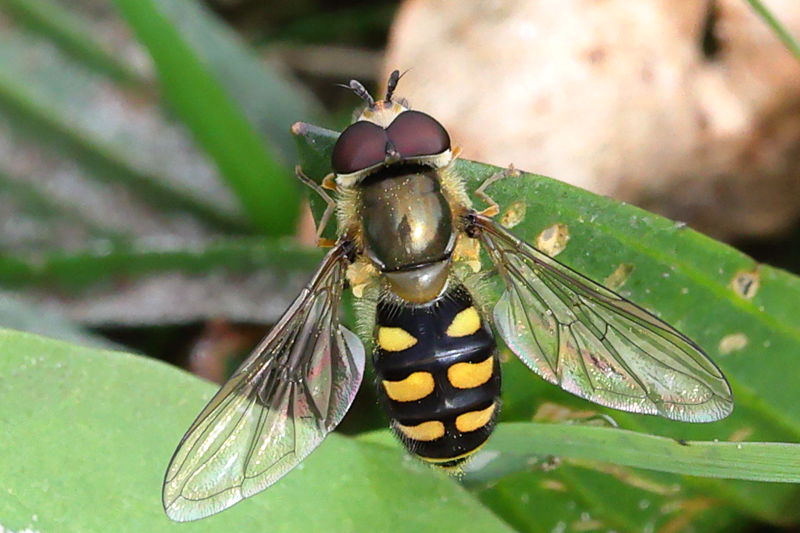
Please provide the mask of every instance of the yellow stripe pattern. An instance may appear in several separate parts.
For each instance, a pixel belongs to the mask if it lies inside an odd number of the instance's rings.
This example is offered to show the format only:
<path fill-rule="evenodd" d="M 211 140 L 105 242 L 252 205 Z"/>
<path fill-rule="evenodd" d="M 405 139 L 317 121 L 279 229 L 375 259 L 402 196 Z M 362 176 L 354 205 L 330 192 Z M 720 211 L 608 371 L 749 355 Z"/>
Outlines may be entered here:
<path fill-rule="evenodd" d="M 455 422 L 456 427 L 460 432 L 465 433 L 478 430 L 488 424 L 492 417 L 496 407 L 494 403 L 487 408 L 479 411 L 471 411 L 458 416 Z"/>
<path fill-rule="evenodd" d="M 382 384 L 389 398 L 395 401 L 402 402 L 407 402 L 419 400 L 426 397 L 434 391 L 435 384 L 433 376 L 427 372 L 418 371 L 411 374 L 405 379 L 398 381 L 391 381 L 383 380 Z"/>
<path fill-rule="evenodd" d="M 398 327 L 380 327 L 378 331 L 378 345 L 384 350 L 392 352 L 397 352 L 405 350 L 415 345 L 418 341 L 415 337 L 403 329 Z"/>
<path fill-rule="evenodd" d="M 454 364 L 448 368 L 447 374 L 449 382 L 453 387 L 461 389 L 468 389 L 480 386 L 489 381 L 493 374 L 494 364 L 494 360 L 493 356 L 489 356 L 486 360 L 478 363 L 472 363 L 466 362 Z"/>
<path fill-rule="evenodd" d="M 445 432 L 445 428 L 442 422 L 433 420 L 435 421 L 427 421 L 414 426 L 407 426 L 397 423 L 395 423 L 396 428 L 404 434 L 407 438 L 419 441 L 432 441 L 444 436 Z"/>
<path fill-rule="evenodd" d="M 470 306 L 460 312 L 456 315 L 446 331 L 446 334 L 450 337 L 461 337 L 474 334 L 481 326 L 480 315 L 474 306 Z"/>

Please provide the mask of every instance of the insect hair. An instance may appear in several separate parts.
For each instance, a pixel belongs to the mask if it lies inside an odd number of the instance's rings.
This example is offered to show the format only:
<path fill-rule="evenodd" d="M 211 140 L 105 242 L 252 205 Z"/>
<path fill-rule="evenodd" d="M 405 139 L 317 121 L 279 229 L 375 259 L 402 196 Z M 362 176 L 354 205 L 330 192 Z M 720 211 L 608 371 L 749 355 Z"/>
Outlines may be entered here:
<path fill-rule="evenodd" d="M 381 292 L 380 283 L 370 283 L 363 291 L 362 296 L 358 298 L 354 298 L 353 303 L 356 319 L 356 333 L 363 340 L 366 351 L 372 351 L 374 342 L 374 332 L 377 310 L 377 306 Z"/>
<path fill-rule="evenodd" d="M 493 304 L 497 301 L 493 298 L 494 286 L 497 282 L 497 280 L 487 275 L 487 271 L 474 272 L 468 265 L 460 264 L 456 264 L 452 274 L 472 297 L 474 304 L 478 309 L 481 315 L 491 320 Z"/>

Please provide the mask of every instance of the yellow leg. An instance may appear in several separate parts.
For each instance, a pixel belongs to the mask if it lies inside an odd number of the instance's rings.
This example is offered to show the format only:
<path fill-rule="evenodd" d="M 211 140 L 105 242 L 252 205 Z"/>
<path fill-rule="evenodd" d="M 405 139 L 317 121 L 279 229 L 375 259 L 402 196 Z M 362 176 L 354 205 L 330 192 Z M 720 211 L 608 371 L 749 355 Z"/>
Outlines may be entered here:
<path fill-rule="evenodd" d="M 335 174 L 331 173 L 324 177 L 321 185 L 323 189 L 334 191 L 338 191 L 338 187 L 335 181 Z"/>
<path fill-rule="evenodd" d="M 500 180 L 510 177 L 516 177 L 520 175 L 520 172 L 514 168 L 513 164 L 510 164 L 508 168 L 495 173 L 484 181 L 475 192 L 475 195 L 490 205 L 478 214 L 489 217 L 494 217 L 500 212 L 499 205 L 485 191 L 488 186 Z"/>

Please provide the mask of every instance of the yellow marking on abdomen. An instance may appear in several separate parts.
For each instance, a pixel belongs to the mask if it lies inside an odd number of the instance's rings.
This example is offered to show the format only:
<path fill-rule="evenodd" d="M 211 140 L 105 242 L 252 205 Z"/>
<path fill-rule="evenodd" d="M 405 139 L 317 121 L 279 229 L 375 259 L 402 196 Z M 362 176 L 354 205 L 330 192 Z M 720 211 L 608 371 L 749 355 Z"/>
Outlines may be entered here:
<path fill-rule="evenodd" d="M 474 305 L 461 311 L 456 315 L 445 333 L 450 337 L 461 337 L 473 334 L 480 328 L 481 324 L 480 316 Z"/>
<path fill-rule="evenodd" d="M 413 346 L 418 342 L 416 338 L 402 328 L 396 327 L 379 327 L 378 334 L 378 345 L 384 350 L 392 352 L 397 352 L 405 350 Z"/>
<path fill-rule="evenodd" d="M 445 428 L 442 422 L 433 420 L 435 421 L 427 421 L 414 426 L 407 426 L 397 423 L 395 425 L 404 435 L 410 439 L 421 441 L 432 441 L 442 437 L 445 433 Z"/>
<path fill-rule="evenodd" d="M 474 388 L 484 384 L 492 377 L 494 362 L 493 356 L 489 356 L 486 360 L 478 363 L 471 363 L 467 362 L 457 363 L 449 367 L 447 373 L 448 379 L 452 386 L 461 389 L 465 389 Z"/>
<path fill-rule="evenodd" d="M 427 372 L 418 371 L 411 374 L 406 378 L 400 381 L 391 381 L 383 380 L 382 383 L 385 390 L 390 399 L 400 402 L 408 402 L 421 399 L 432 393 L 434 389 L 434 380 L 432 375 Z"/>
<path fill-rule="evenodd" d="M 463 433 L 474 431 L 484 427 L 490 421 L 495 410 L 495 405 L 494 403 L 487 408 L 479 411 L 467 412 L 457 417 L 455 423 L 457 429 Z"/>

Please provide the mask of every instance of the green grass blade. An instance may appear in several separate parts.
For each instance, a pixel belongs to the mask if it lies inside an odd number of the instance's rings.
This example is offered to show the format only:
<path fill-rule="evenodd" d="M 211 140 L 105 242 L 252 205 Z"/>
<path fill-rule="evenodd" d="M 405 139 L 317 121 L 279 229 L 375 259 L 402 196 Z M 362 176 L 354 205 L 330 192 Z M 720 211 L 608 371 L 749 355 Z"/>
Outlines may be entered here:
<path fill-rule="evenodd" d="M 559 531 L 614 531 L 627 533 L 685 531 L 710 532 L 746 530 L 750 522 L 740 510 L 722 506 L 717 500 L 701 494 L 688 495 L 675 480 L 675 476 L 653 472 L 646 472 L 616 465 L 605 465 L 602 469 L 581 467 L 566 459 L 557 468 L 519 472 L 506 476 L 487 485 L 470 488 L 483 502 L 519 531 L 546 532 Z"/>
<path fill-rule="evenodd" d="M 178 8 L 188 4 L 188 0 L 169 0 L 165 3 L 151 0 L 116 0 L 115 4 L 152 56 L 159 74 L 162 89 L 168 102 L 193 133 L 199 143 L 214 160 L 255 226 L 265 235 L 280 235 L 292 232 L 299 207 L 299 187 L 291 181 L 289 173 L 273 149 L 267 146 L 248 120 L 242 108 L 228 91 L 202 56 L 164 11 L 166 7 Z"/>
<path fill-rule="evenodd" d="M 71 532 L 132 530 L 153 532 L 192 531 L 282 532 L 317 531 L 337 532 L 368 531 L 421 532 L 433 524 L 446 524 L 455 531 L 513 531 L 449 477 L 420 464 L 402 460 L 402 451 L 333 435 L 297 469 L 267 491 L 206 520 L 187 524 L 172 523 L 162 512 L 160 493 L 164 470 L 182 434 L 217 387 L 167 365 L 125 353 L 96 351 L 4 329 L 0 334 L 0 433 L 7 453 L 0 454 L 0 470 L 3 474 L 3 495 L 0 506 L 3 527 L 13 531 L 30 530 Z"/>
<path fill-rule="evenodd" d="M 88 175 L 100 181 L 122 183 L 152 204 L 168 211 L 184 211 L 192 214 L 203 220 L 229 230 L 241 230 L 247 226 L 240 218 L 223 211 L 194 194 L 168 183 L 159 177 L 140 167 L 122 147 L 99 137 L 71 119 L 65 107 L 46 98 L 40 88 L 33 87 L 23 82 L 12 72 L 0 70 L 0 110 L 14 125 L 17 133 L 23 133 L 50 149 L 60 151 L 77 161 L 89 171 Z"/>
<path fill-rule="evenodd" d="M 92 38 L 92 27 L 58 3 L 47 0 L 1 0 L 0 5 L 19 21 L 48 38 L 78 61 L 119 82 L 134 85 L 142 85 L 146 83 L 145 79 L 126 64 L 105 49 Z"/>
<path fill-rule="evenodd" d="M 203 3 L 181 0 L 159 1 L 158 6 L 162 13 L 176 29 L 221 85 L 241 108 L 252 127 L 261 134 L 265 142 L 274 149 L 274 155 L 287 167 L 292 168 L 296 163 L 296 153 L 293 141 L 287 133 L 294 121 L 323 118 L 323 109 L 307 86 L 292 78 L 286 67 L 279 64 L 274 66 L 263 58 L 262 50 L 249 47 L 234 30 L 217 18 Z"/>
<path fill-rule="evenodd" d="M 302 247 L 287 239 L 240 238 L 220 241 L 201 245 L 171 246 L 157 246 L 144 242 L 117 245 L 112 249 L 102 249 L 68 253 L 37 254 L 34 258 L 7 255 L 0 263 L 0 286 L 11 289 L 40 288 L 45 287 L 63 294 L 76 294 L 117 280 L 129 282 L 151 275 L 176 272 L 192 275 L 200 275 L 220 271 L 248 273 L 270 271 L 282 271 L 286 272 L 311 271 L 319 262 L 322 256 L 321 250 Z"/>
<path fill-rule="evenodd" d="M 721 442 L 683 441 L 614 428 L 574 424 L 506 423 L 498 426 L 496 434 L 474 462 L 483 466 L 467 476 L 467 482 L 488 482 L 512 472 L 528 469 L 532 459 L 550 455 L 566 458 L 583 459 L 677 474 L 728 479 L 786 483 L 800 483 L 800 444 L 764 442 Z"/>
<path fill-rule="evenodd" d="M 775 33 L 776 35 L 796 58 L 800 61 L 800 45 L 795 39 L 779 21 L 775 17 L 767 7 L 759 0 L 747 0 L 749 5 Z"/>
<path fill-rule="evenodd" d="M 85 213 L 73 206 L 66 206 L 19 177 L 12 177 L 0 167 L 0 195 L 4 196 L 7 201 L 11 201 L 16 208 L 17 217 L 26 216 L 40 223 L 45 222 L 49 228 L 63 224 L 69 225 L 70 229 L 83 228 L 94 238 L 105 239 L 111 241 L 121 241 L 127 239 L 123 234 L 103 227 L 87 217 Z M 21 246 L 15 242 L 10 245 L 0 236 L 0 247 L 7 251 Z M 35 244 L 28 242 L 25 246 L 26 250 L 35 250 L 41 248 Z M 56 229 L 50 229 L 49 234 L 45 238 L 57 235 Z M 53 243 L 52 239 L 47 238 L 47 243 Z"/>

